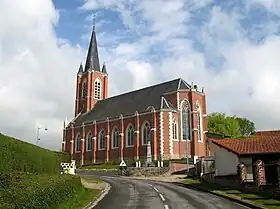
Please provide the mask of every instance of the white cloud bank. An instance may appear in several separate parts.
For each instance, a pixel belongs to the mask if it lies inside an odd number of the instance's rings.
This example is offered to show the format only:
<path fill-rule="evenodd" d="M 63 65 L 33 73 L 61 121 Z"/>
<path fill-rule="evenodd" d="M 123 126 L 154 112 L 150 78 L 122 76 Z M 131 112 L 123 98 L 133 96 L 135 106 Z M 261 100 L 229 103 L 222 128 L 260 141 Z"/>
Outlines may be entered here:
<path fill-rule="evenodd" d="M 177 77 L 181 77 L 189 82 L 193 81 L 206 88 L 208 107 L 208 112 L 221 111 L 247 117 L 255 122 L 258 129 L 280 129 L 280 100 L 277 94 L 280 90 L 280 38 L 274 34 L 276 26 L 273 22 L 268 22 L 269 27 L 262 29 L 265 37 L 263 42 L 256 44 L 249 40 L 246 35 L 246 30 L 241 26 L 240 20 L 245 14 L 234 8 L 230 13 L 225 11 L 218 6 L 213 6 L 214 0 L 193 0 L 189 1 L 179 0 L 170 1 L 160 0 L 120 0 L 116 1 L 110 0 L 86 0 L 81 9 L 89 10 L 100 8 L 112 9 L 120 13 L 123 21 L 129 31 L 136 32 L 137 36 L 134 41 L 126 42 L 118 42 L 112 47 L 100 49 L 101 59 L 106 61 L 110 77 L 110 95 L 115 94 Z M 48 126 L 49 132 L 41 132 L 41 145 L 47 148 L 56 149 L 60 148 L 62 131 L 62 121 L 66 115 L 71 116 L 74 110 L 74 92 L 76 71 L 81 58 L 85 56 L 84 51 L 78 46 L 74 46 L 66 40 L 61 40 L 55 35 L 54 27 L 60 18 L 51 0 L 30 0 L 20 1 L 0 0 L 0 90 L 0 132 L 15 136 L 32 143 L 36 142 L 36 126 Z M 247 10 L 256 6 L 262 6 L 279 16 L 279 4 L 275 1 L 266 1 L 256 0 L 248 3 Z M 190 23 L 193 15 L 200 16 L 200 9 L 210 5 L 210 15 L 198 29 Z M 100 42 L 116 40 L 120 41 L 119 37 L 112 37 L 111 32 L 101 33 L 97 34 Z M 197 50 L 195 46 L 195 39 L 189 37 L 192 33 L 203 47 L 204 51 Z M 206 63 L 210 62 L 216 62 L 217 58 L 224 60 L 216 68 Z"/>
<path fill-rule="evenodd" d="M 0 105 L 0 132 L 17 137 L 33 143 L 36 143 L 36 128 L 39 126 L 46 126 L 50 130 L 45 133 L 41 132 L 41 146 L 53 149 L 57 149 L 61 146 L 62 122 L 66 115 L 73 112 L 73 95 L 75 83 L 75 74 L 81 57 L 80 49 L 66 42 L 62 42 L 55 36 L 54 27 L 58 20 L 59 16 L 51 1 L 43 0 L 30 0 L 20 1 L 0 0 L 0 7 L 0 96 L 1 100 Z"/>

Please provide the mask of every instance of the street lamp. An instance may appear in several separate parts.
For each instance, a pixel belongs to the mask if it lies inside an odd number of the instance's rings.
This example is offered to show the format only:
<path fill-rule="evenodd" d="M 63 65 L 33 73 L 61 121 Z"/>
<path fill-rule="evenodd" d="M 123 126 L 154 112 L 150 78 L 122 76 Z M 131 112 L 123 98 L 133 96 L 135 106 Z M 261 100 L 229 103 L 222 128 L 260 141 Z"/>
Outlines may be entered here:
<path fill-rule="evenodd" d="M 40 138 L 40 130 L 43 129 L 42 127 L 37 127 L 37 140 L 36 144 L 38 145 Z M 44 130 L 44 131 L 48 131 L 47 127 L 46 129 L 45 127 Z"/>

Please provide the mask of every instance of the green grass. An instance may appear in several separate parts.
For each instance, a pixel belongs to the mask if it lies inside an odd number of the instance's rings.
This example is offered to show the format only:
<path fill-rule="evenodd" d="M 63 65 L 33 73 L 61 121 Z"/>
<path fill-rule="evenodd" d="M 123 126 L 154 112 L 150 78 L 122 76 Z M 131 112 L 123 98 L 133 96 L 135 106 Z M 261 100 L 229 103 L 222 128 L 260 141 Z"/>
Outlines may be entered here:
<path fill-rule="evenodd" d="M 96 179 L 88 177 L 82 177 L 82 179 L 89 183 L 93 183 L 98 184 L 103 183 L 103 181 L 99 179 Z"/>
<path fill-rule="evenodd" d="M 231 187 L 222 186 L 215 184 L 208 183 L 204 182 L 200 182 L 199 180 L 190 179 L 186 179 L 181 182 L 183 183 L 192 186 L 196 187 L 196 188 L 214 192 L 214 193 L 226 196 L 240 200 L 259 206 L 269 209 L 279 209 L 280 207 L 280 200 L 273 199 L 269 194 L 260 193 L 256 193 L 234 189 L 230 188 Z"/>
<path fill-rule="evenodd" d="M 95 190 L 91 189 L 81 188 L 81 189 L 76 191 L 73 197 L 65 203 L 63 205 L 63 203 L 57 208 L 52 208 L 55 209 L 80 209 L 86 206 L 87 204 L 96 199 L 100 192 L 100 190 Z"/>

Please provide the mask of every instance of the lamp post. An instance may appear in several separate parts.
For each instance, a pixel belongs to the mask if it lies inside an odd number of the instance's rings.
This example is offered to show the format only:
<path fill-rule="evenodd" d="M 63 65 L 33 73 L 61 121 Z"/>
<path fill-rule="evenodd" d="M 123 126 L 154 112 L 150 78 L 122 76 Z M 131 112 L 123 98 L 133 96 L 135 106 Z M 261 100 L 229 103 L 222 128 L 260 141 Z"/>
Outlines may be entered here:
<path fill-rule="evenodd" d="M 48 129 L 47 128 L 37 127 L 37 140 L 36 144 L 38 145 L 40 138 L 40 130 L 43 129 L 46 131 L 48 131 Z"/>

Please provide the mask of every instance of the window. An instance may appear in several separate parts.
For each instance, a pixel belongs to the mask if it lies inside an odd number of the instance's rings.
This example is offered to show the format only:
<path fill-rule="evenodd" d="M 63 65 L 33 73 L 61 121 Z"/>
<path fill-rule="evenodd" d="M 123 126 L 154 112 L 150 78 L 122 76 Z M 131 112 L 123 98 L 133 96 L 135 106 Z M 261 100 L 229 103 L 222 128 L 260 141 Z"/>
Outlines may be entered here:
<path fill-rule="evenodd" d="M 150 142 L 151 138 L 151 130 L 150 126 L 148 122 L 145 122 L 142 127 L 142 135 L 141 133 L 142 137 L 142 145 L 147 145 L 148 143 L 149 140 Z"/>
<path fill-rule="evenodd" d="M 119 135 L 118 128 L 116 127 L 114 127 L 112 133 L 112 148 L 118 148 L 119 146 L 119 141 L 120 143 L 119 139 Z"/>
<path fill-rule="evenodd" d="M 87 95 L 86 82 L 84 82 L 82 86 L 82 99 L 85 99 Z"/>
<path fill-rule="evenodd" d="M 92 135 L 90 132 L 87 136 L 86 144 L 87 148 L 87 151 L 91 151 L 93 147 Z"/>
<path fill-rule="evenodd" d="M 197 119 L 198 135 L 198 141 L 200 142 L 204 141 L 202 139 L 203 136 L 202 129 L 203 131 L 202 126 L 202 118 L 201 109 L 199 104 L 198 103 L 196 107 L 197 109 Z"/>
<path fill-rule="evenodd" d="M 126 146 L 129 147 L 134 146 L 134 129 L 132 125 L 129 125 L 127 129 L 126 130 Z"/>
<path fill-rule="evenodd" d="M 101 99 L 101 83 L 100 79 L 96 79 L 94 85 L 94 98 L 97 99 Z"/>
<path fill-rule="evenodd" d="M 173 140 L 178 139 L 177 132 L 177 125 L 176 120 L 173 120 L 172 127 L 173 135 L 173 139 L 175 139 Z"/>
<path fill-rule="evenodd" d="M 79 132 L 76 136 L 75 141 L 75 150 L 76 152 L 80 152 L 81 150 L 81 136 Z"/>
<path fill-rule="evenodd" d="M 105 148 L 105 131 L 103 130 L 102 129 L 99 133 L 99 138 L 98 136 L 99 141 L 98 145 L 99 143 L 99 150 L 104 150 Z"/>
<path fill-rule="evenodd" d="M 190 117 L 190 106 L 188 102 L 186 101 L 185 100 L 182 104 L 181 109 L 182 125 L 183 140 L 184 139 L 192 139 L 190 138 L 191 134 Z"/>

